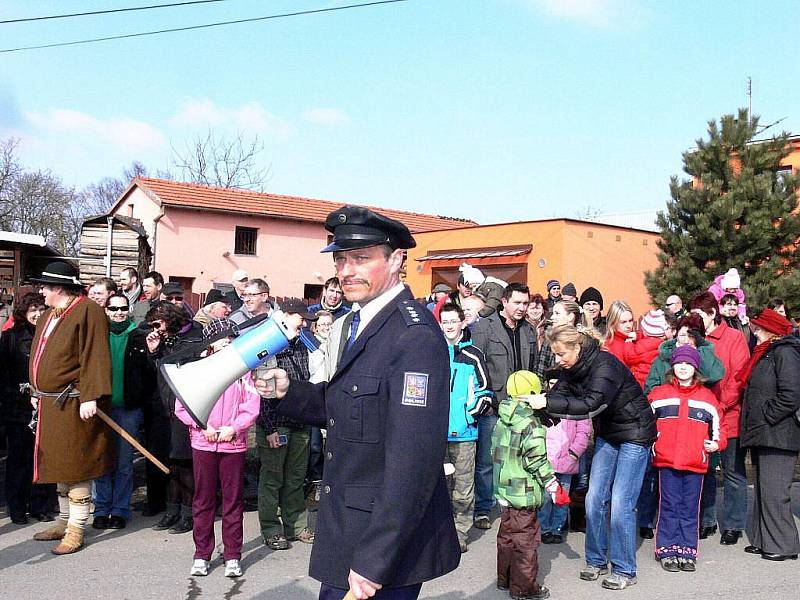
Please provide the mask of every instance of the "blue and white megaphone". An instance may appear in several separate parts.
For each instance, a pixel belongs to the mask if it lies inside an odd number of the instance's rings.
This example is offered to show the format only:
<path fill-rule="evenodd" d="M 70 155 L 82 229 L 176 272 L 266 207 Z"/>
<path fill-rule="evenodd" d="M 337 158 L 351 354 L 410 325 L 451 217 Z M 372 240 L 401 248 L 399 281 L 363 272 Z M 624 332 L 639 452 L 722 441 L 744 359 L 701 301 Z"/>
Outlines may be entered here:
<path fill-rule="evenodd" d="M 208 418 L 216 403 L 222 394 L 231 384 L 249 371 L 253 370 L 287 347 L 290 340 L 297 336 L 297 332 L 290 330 L 285 323 L 284 313 L 276 309 L 269 318 L 248 330 L 223 349 L 199 360 L 180 364 L 165 363 L 160 366 L 161 372 L 183 406 L 200 428 L 206 429 Z"/>

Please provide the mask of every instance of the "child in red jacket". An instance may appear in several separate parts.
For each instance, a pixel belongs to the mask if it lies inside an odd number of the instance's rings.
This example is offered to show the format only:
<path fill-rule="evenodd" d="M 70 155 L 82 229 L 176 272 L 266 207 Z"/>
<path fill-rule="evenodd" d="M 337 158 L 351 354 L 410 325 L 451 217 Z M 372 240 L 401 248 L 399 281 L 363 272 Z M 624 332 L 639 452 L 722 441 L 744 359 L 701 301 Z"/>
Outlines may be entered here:
<path fill-rule="evenodd" d="M 664 569 L 671 572 L 683 571 L 694 572 L 698 542 L 698 517 L 704 475 L 708 469 L 708 454 L 724 448 L 725 439 L 720 422 L 721 409 L 714 394 L 703 385 L 698 374 L 701 359 L 698 351 L 693 346 L 680 346 L 672 353 L 672 372 L 667 376 L 671 381 L 652 390 L 649 399 L 657 419 L 658 438 L 653 448 L 653 466 L 659 469 L 660 502 L 655 543 L 655 554 Z"/>

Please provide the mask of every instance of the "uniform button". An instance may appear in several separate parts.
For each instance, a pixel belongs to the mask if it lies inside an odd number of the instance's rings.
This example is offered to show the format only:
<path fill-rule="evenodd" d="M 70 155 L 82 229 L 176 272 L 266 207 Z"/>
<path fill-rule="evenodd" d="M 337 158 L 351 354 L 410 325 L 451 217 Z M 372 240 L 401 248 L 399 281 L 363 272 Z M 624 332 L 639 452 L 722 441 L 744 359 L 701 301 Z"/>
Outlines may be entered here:
<path fill-rule="evenodd" d="M 333 427 L 335 425 L 335 421 L 332 417 L 331 419 L 330 417 L 329 422 L 330 427 Z"/>
<path fill-rule="evenodd" d="M 330 486 L 326 485 L 324 488 L 324 492 L 325 494 L 329 494 L 331 490 Z"/>
<path fill-rule="evenodd" d="M 353 385 L 352 388 L 352 392 L 356 392 L 358 391 L 358 387 L 357 385 Z"/>
<path fill-rule="evenodd" d="M 326 454 L 328 460 L 331 460 L 332 458 L 332 454 L 331 452 L 327 452 L 327 456 Z"/>

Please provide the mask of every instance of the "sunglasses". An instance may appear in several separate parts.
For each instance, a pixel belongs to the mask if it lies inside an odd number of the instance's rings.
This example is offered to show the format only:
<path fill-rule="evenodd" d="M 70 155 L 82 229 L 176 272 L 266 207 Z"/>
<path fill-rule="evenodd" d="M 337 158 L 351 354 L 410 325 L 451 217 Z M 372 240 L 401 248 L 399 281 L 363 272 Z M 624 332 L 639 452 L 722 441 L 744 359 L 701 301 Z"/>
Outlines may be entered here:
<path fill-rule="evenodd" d="M 128 312 L 129 308 L 126 306 L 107 306 L 106 309 L 109 312 Z"/>
<path fill-rule="evenodd" d="M 170 301 L 181 301 L 185 298 L 184 297 L 183 295 L 170 295 L 166 296 L 166 299 Z"/>
<path fill-rule="evenodd" d="M 163 321 L 157 320 L 159 321 L 154 321 L 149 323 L 150 327 L 155 330 L 160 329 L 163 325 Z"/>

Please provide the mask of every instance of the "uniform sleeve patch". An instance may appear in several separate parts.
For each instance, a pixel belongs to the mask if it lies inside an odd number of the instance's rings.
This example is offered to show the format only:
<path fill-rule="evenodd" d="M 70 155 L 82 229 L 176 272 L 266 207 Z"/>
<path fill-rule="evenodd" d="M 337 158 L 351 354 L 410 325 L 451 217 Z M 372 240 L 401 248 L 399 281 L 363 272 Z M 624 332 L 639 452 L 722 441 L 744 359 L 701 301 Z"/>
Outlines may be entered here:
<path fill-rule="evenodd" d="M 428 381 L 429 375 L 422 373 L 405 372 L 404 377 L 403 395 L 401 404 L 409 406 L 418 406 L 425 407 L 427 403 Z"/>

